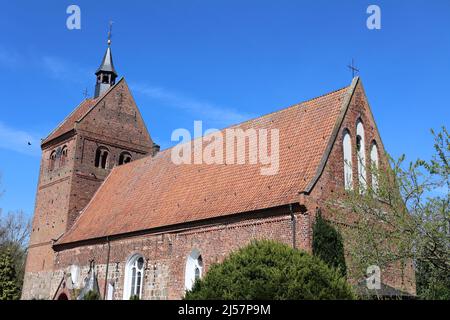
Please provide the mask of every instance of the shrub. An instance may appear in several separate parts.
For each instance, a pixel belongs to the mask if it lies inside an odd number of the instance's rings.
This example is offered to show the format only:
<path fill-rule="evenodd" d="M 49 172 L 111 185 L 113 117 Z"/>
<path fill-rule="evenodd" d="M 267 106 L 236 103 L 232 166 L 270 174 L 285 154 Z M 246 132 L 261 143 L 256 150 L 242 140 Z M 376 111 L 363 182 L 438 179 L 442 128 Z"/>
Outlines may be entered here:
<path fill-rule="evenodd" d="M 17 284 L 17 280 L 16 271 L 13 258 L 10 250 L 6 250 L 3 254 L 0 255 L 0 300 L 18 300 L 20 297 L 20 290 Z"/>
<path fill-rule="evenodd" d="M 203 279 L 196 281 L 191 291 L 186 293 L 185 299 L 190 300 L 213 299 L 263 299 L 267 300 L 292 299 L 353 299 L 354 295 L 352 289 L 338 271 L 328 267 L 323 261 L 305 252 L 293 249 L 286 245 L 271 241 L 264 240 L 253 242 L 248 246 L 233 253 L 221 263 L 212 265 Z"/>
<path fill-rule="evenodd" d="M 316 256 L 325 262 L 330 267 L 338 269 L 344 277 L 347 275 L 347 269 L 345 259 L 343 242 L 341 234 L 329 223 L 324 219 L 320 213 L 319 213 L 316 218 L 313 228 L 313 241 L 312 245 L 313 255 Z"/>
<path fill-rule="evenodd" d="M 416 261 L 416 278 L 417 294 L 420 299 L 429 300 L 450 300 L 450 275 L 448 271 L 440 269 L 428 262 L 422 260 Z"/>
<path fill-rule="evenodd" d="M 100 300 L 100 296 L 98 292 L 91 290 L 86 293 L 86 294 L 83 298 L 83 300 Z"/>

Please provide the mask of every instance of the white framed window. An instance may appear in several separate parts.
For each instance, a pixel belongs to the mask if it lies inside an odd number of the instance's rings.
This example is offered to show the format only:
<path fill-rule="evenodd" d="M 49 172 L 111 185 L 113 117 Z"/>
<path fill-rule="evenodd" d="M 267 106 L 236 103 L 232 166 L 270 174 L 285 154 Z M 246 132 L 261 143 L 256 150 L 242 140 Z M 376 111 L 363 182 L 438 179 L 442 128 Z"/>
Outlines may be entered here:
<path fill-rule="evenodd" d="M 356 141 L 357 152 L 358 172 L 359 190 L 361 194 L 366 190 L 367 186 L 366 165 L 365 141 L 365 136 L 363 123 L 359 120 L 358 120 L 356 130 L 357 132 Z"/>
<path fill-rule="evenodd" d="M 128 300 L 136 295 L 141 300 L 142 294 L 143 283 L 144 277 L 144 267 L 145 263 L 144 258 L 140 255 L 135 253 L 128 261 L 125 268 L 124 294 L 123 297 L 124 300 Z"/>
<path fill-rule="evenodd" d="M 106 300 L 114 300 L 114 283 L 110 282 L 109 281 L 107 288 L 107 295 Z"/>
<path fill-rule="evenodd" d="M 81 273 L 80 267 L 77 265 L 71 265 L 70 268 L 70 275 L 73 287 L 78 288 L 79 288 L 80 285 Z"/>
<path fill-rule="evenodd" d="M 372 189 L 376 192 L 378 189 L 378 176 L 379 160 L 378 149 L 377 145 L 375 141 L 373 141 L 371 149 L 370 155 L 372 170 L 372 176 L 371 174 L 372 182 Z"/>
<path fill-rule="evenodd" d="M 203 261 L 202 257 L 200 253 L 197 249 L 194 249 L 188 257 L 186 262 L 185 275 L 185 289 L 187 290 L 191 290 L 196 280 L 201 278 L 202 277 L 203 269 Z"/>
<path fill-rule="evenodd" d="M 343 144 L 343 148 L 344 170 L 344 185 L 346 190 L 352 190 L 353 188 L 353 182 L 352 161 L 352 150 L 350 133 L 346 130 L 344 131 Z"/>

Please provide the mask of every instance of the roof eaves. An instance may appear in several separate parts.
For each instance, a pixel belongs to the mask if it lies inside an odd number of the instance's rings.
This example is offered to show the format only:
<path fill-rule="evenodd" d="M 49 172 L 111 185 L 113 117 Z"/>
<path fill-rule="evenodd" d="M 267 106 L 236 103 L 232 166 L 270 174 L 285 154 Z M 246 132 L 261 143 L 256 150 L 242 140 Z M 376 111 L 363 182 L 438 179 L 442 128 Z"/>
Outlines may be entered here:
<path fill-rule="evenodd" d="M 247 215 L 256 212 L 266 212 L 269 210 L 276 208 L 290 208 L 290 206 L 295 206 L 299 204 L 298 202 L 288 203 L 281 205 L 265 207 L 258 209 L 232 213 L 223 216 L 211 217 L 168 224 L 163 226 L 159 226 L 143 229 L 112 234 L 102 235 L 75 240 L 71 240 L 66 242 L 56 242 L 52 245 L 54 250 L 59 251 L 64 247 L 71 245 L 77 246 L 89 243 L 98 242 L 121 239 L 133 236 L 148 234 L 157 234 L 165 232 L 164 230 L 169 230 L 172 232 L 178 232 L 188 229 L 196 229 L 200 228 L 199 223 L 203 228 L 205 223 L 209 226 L 223 226 L 223 220 L 229 219 L 238 215 Z M 187 224 L 195 224 L 192 226 L 186 227 Z M 65 235 L 69 235 L 68 231 Z M 74 228 L 75 222 L 72 228 Z"/>
<path fill-rule="evenodd" d="M 64 119 L 64 120 L 59 123 L 57 127 L 48 134 L 45 138 L 41 140 L 41 146 L 50 141 L 54 139 L 48 140 L 64 123 L 76 112 L 76 111 L 87 99 L 85 99 L 76 106 Z"/>
<path fill-rule="evenodd" d="M 41 144 L 41 148 L 42 150 L 46 149 L 50 146 L 53 146 L 58 144 L 64 141 L 66 141 L 73 137 L 75 134 L 75 128 L 72 128 L 52 138 L 47 141 L 42 141 Z"/>

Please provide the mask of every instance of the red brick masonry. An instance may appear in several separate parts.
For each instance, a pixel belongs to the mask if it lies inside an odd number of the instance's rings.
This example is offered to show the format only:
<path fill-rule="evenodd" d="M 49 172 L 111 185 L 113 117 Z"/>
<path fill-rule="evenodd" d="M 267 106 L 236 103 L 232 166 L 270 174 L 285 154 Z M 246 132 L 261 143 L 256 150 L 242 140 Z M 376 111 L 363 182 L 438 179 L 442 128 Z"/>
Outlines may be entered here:
<path fill-rule="evenodd" d="M 122 299 L 125 264 L 134 253 L 140 253 L 145 260 L 143 299 L 176 299 L 183 296 L 186 259 L 195 248 L 201 253 L 206 271 L 212 263 L 220 261 L 232 251 L 255 239 L 266 238 L 273 239 L 307 250 L 311 249 L 311 227 L 317 207 L 325 213 L 324 202 L 343 188 L 344 168 L 342 141 L 344 130 L 348 130 L 354 141 L 357 120 L 361 120 L 365 128 L 366 156 L 373 141 L 378 144 L 381 162 L 385 158 L 383 146 L 360 79 L 356 77 L 350 86 L 236 126 L 243 129 L 278 129 L 280 133 L 280 166 L 278 174 L 271 176 L 262 176 L 257 165 L 176 165 L 171 162 L 170 149 L 155 155 L 152 141 L 124 80 L 120 81 L 103 96 L 94 101 L 83 103 L 92 105 L 87 113 L 72 125 L 63 124 L 64 130 L 56 129 L 63 135 L 57 136 L 53 133 L 44 142 L 35 214 L 23 294 L 24 299 L 35 297 L 52 298 L 63 292 L 69 292 L 79 284 L 71 284 L 69 273 L 72 265 L 80 266 L 82 278 L 86 276 L 91 261 L 95 262 L 101 293 L 105 287 L 105 280 L 114 286 L 114 299 Z M 116 163 L 118 155 L 125 150 L 131 153 L 134 161 L 110 171 L 93 167 L 97 146 L 107 146 L 112 156 L 111 163 Z M 402 277 L 397 269 L 382 274 L 382 281 L 409 293 L 415 293 L 414 274 L 412 270 Z M 46 168 L 50 154 L 57 146 L 68 145 L 70 157 L 66 167 L 49 172 Z M 357 184 L 357 170 L 354 164 L 353 181 Z M 353 146 L 353 163 L 357 164 L 355 146 Z M 66 120 L 72 123 L 73 115 Z"/>

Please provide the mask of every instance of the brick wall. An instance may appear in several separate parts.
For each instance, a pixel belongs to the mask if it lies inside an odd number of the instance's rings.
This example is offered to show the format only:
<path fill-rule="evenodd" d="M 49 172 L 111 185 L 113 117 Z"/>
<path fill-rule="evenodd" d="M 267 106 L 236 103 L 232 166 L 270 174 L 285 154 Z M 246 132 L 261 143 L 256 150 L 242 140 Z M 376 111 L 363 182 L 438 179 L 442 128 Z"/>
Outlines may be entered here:
<path fill-rule="evenodd" d="M 115 286 L 114 297 L 120 300 L 123 296 L 124 270 L 127 260 L 135 253 L 139 253 L 145 258 L 146 264 L 143 295 L 143 299 L 178 299 L 184 295 L 184 276 L 186 260 L 194 248 L 199 250 L 203 259 L 205 270 L 213 263 L 222 261 L 229 253 L 247 244 L 253 239 L 272 239 L 292 245 L 293 238 L 291 217 L 287 211 L 279 212 L 275 210 L 263 216 L 256 216 L 245 215 L 246 219 L 234 217 L 219 223 L 212 220 L 210 224 L 199 226 L 191 225 L 182 230 L 169 230 L 160 234 L 151 233 L 144 235 L 115 239 L 110 242 L 110 249 L 107 281 L 113 281 Z M 147 152 L 152 152 L 152 142 L 150 137 L 145 134 L 146 130 L 140 115 L 131 107 L 134 103 L 125 82 L 119 82 L 115 90 L 100 103 L 101 107 L 78 124 L 72 172 L 70 180 L 69 203 L 63 201 L 63 208 L 69 207 L 66 220 L 69 227 L 109 172 L 93 167 L 95 150 L 99 145 L 107 146 L 111 153 L 110 163 L 116 163 L 118 156 L 122 150 L 127 150 L 137 159 Z M 343 130 L 348 129 L 352 137 L 353 159 L 353 180 L 357 189 L 358 180 L 356 152 L 356 124 L 358 119 L 362 119 L 365 129 L 365 142 L 367 166 L 369 166 L 370 145 L 373 140 L 377 142 L 381 162 L 385 161 L 383 146 L 368 106 L 362 85 L 359 83 L 322 174 L 309 195 L 299 200 L 306 206 L 306 213 L 296 213 L 296 247 L 310 251 L 311 247 L 311 229 L 317 207 L 321 208 L 326 216 L 330 217 L 324 202 L 343 191 L 344 176 L 342 142 Z M 72 287 L 68 275 L 71 265 L 77 265 L 81 268 L 82 278 L 86 277 L 91 259 L 95 262 L 101 294 L 105 285 L 108 244 L 103 241 L 96 243 L 85 244 L 72 248 L 59 248 L 56 255 L 42 249 L 31 248 L 25 279 L 24 298 L 39 296 L 53 297 L 59 285 L 58 292 L 65 292 Z M 386 283 L 409 292 L 415 293 L 414 274 L 411 265 L 404 276 L 398 273 L 398 267 L 383 271 L 383 279 Z M 53 212 L 54 208 L 50 207 L 49 196 L 38 191 L 36 211 L 35 215 L 40 216 L 44 211 Z M 40 268 L 39 255 L 50 257 L 54 263 L 50 272 Z M 55 193 L 67 196 L 67 190 L 62 188 L 67 182 L 61 183 Z M 41 167 L 40 185 L 49 178 L 42 171 L 44 163 Z M 37 233 L 32 235 L 32 239 L 42 240 Z M 125 133 L 127 138 L 117 139 Z M 52 215 L 59 218 L 58 212 Z"/>
<path fill-rule="evenodd" d="M 51 247 L 54 239 L 58 239 L 63 233 L 69 229 L 114 166 L 118 165 L 120 153 L 126 151 L 132 156 L 132 160 L 136 160 L 153 153 L 153 142 L 147 130 L 134 101 L 124 80 L 122 80 L 101 99 L 97 106 L 82 119 L 74 124 L 74 129 L 46 143 L 43 147 L 35 209 L 29 246 L 23 292 L 26 298 L 32 290 L 39 296 L 46 296 L 50 289 L 44 285 L 50 282 L 44 280 L 53 269 L 54 263 L 54 253 Z M 106 169 L 95 167 L 95 152 L 100 145 L 109 149 L 108 165 Z M 60 158 L 56 159 L 53 170 L 50 170 L 50 157 L 51 153 L 64 147 L 69 151 L 63 165 L 60 165 Z M 35 278 L 40 285 L 36 286 L 30 278 Z M 35 276 L 42 271 L 43 276 Z"/>
<path fill-rule="evenodd" d="M 323 172 L 319 180 L 308 198 L 308 205 L 309 210 L 314 210 L 314 208 L 321 208 L 322 212 L 328 219 L 333 220 L 332 214 L 326 210 L 327 206 L 326 202 L 331 199 L 336 199 L 339 195 L 344 193 L 344 172 L 343 143 L 344 131 L 348 130 L 350 134 L 352 143 L 352 157 L 353 179 L 354 190 L 358 190 L 359 186 L 358 176 L 356 144 L 356 129 L 357 121 L 361 120 L 364 126 L 366 161 L 366 168 L 370 168 L 370 149 L 373 141 L 375 141 L 378 147 L 380 168 L 387 165 L 388 161 L 383 145 L 372 114 L 361 82 L 359 82 L 355 90 L 355 94 L 351 100 L 349 108 L 346 114 Z M 393 266 L 382 271 L 382 281 L 387 284 L 412 294 L 416 293 L 415 284 L 415 276 L 411 260 L 407 267 L 403 275 L 399 267 Z M 372 182 L 371 175 L 367 173 L 367 182 L 370 186 Z M 350 280 L 353 284 L 358 279 L 351 279 Z M 352 266 L 349 261 L 347 265 Z"/>
<path fill-rule="evenodd" d="M 254 239 L 271 239 L 292 245 L 292 221 L 287 209 L 282 215 L 278 212 L 269 212 L 266 217 L 251 218 L 251 214 L 245 219 L 230 218 L 217 224 L 179 231 L 169 231 L 162 234 L 151 234 L 111 241 L 109 262 L 108 281 L 113 281 L 115 285 L 114 299 L 122 299 L 124 282 L 125 266 L 129 258 L 137 252 L 144 257 L 146 266 L 142 299 L 180 299 L 184 294 L 186 260 L 195 248 L 200 252 L 203 260 L 205 273 L 212 263 L 220 262 L 233 251 L 244 246 Z M 70 272 L 70 266 L 75 264 L 82 268 L 82 279 L 88 275 L 90 261 L 94 259 L 100 288 L 102 295 L 105 283 L 106 264 L 108 253 L 108 244 L 104 242 L 98 244 L 82 246 L 70 249 L 63 250 L 56 255 L 55 270 Z M 309 216 L 298 213 L 296 217 L 297 241 L 296 246 L 301 249 L 309 250 Z"/>

